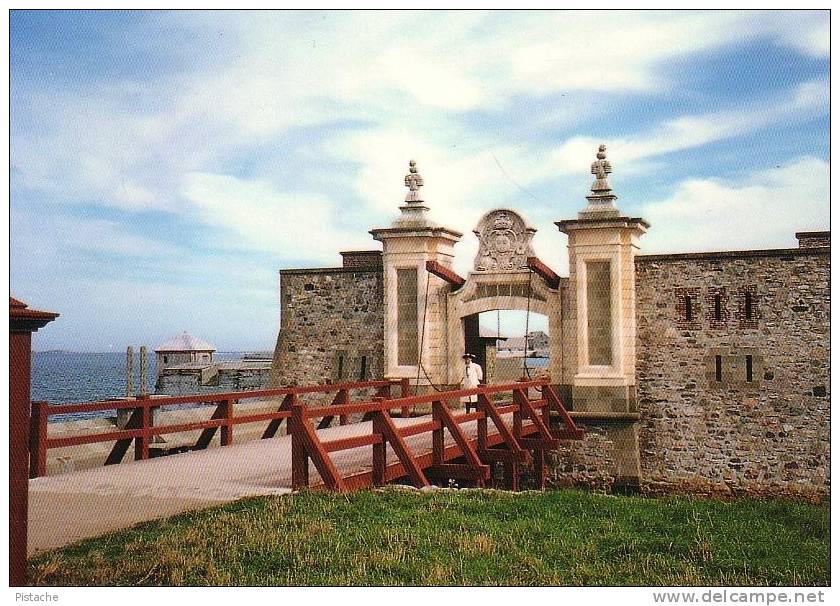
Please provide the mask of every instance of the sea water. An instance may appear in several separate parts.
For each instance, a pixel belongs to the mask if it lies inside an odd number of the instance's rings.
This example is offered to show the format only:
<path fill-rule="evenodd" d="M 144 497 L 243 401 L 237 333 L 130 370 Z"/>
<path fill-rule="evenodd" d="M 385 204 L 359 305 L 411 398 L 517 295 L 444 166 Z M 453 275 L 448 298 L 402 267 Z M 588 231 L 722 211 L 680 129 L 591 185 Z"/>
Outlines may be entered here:
<path fill-rule="evenodd" d="M 126 377 L 125 372 L 126 356 L 124 352 L 106 352 L 102 353 L 48 351 L 32 353 L 31 396 L 33 401 L 45 401 L 51 404 L 62 404 L 98 401 L 126 396 Z M 50 417 L 50 422 L 88 418 L 99 418 L 117 415 L 115 411 L 92 412 Z M 147 393 L 153 394 L 156 373 L 155 354 L 149 351 L 148 360 Z M 140 364 L 139 351 L 134 352 L 134 395 L 140 394 Z M 243 355 L 239 352 L 218 352 L 214 354 L 214 361 L 239 360 Z"/>

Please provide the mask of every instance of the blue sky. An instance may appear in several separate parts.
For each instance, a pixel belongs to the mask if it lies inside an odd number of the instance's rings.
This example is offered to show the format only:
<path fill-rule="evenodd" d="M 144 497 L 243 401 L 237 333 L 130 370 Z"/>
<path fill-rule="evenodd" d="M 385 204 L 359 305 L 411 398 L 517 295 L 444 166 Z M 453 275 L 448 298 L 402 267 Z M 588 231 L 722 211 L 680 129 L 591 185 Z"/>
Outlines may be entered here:
<path fill-rule="evenodd" d="M 344 12 L 13 12 L 11 16 L 11 293 L 36 307 L 61 312 L 61 318 L 36 335 L 34 347 L 94 351 L 121 350 L 128 344 L 154 346 L 185 329 L 224 350 L 273 349 L 279 321 L 278 268 L 340 265 L 339 250 L 379 248 L 367 230 L 391 224 L 404 197 L 403 179 L 409 158 L 417 158 L 433 219 L 466 234 L 457 247 L 456 270 L 468 272 L 477 246 L 471 230 L 485 211 L 501 206 L 517 209 L 539 229 L 533 242 L 540 258 L 567 276 L 566 240 L 552 222 L 573 216 L 583 207 L 590 183 L 589 166 L 599 143 L 607 143 L 619 208 L 653 224 L 642 242 L 642 253 L 796 246 L 794 232 L 829 228 L 829 12 Z"/>

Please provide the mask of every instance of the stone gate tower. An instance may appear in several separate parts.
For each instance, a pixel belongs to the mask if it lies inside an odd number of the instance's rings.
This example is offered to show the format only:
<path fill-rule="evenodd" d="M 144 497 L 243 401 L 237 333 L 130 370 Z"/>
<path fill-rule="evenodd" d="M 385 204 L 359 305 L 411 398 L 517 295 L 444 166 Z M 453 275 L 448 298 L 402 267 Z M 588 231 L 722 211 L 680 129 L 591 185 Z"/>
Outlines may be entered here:
<path fill-rule="evenodd" d="M 624 217 L 615 205 L 617 199 L 607 179 L 612 167 L 606 159 L 606 146 L 601 145 L 590 170 L 596 177 L 592 185 L 587 207 L 578 214 L 578 218 L 557 222 L 560 231 L 568 235 L 570 292 L 569 309 L 575 337 L 568 345 L 573 353 L 571 362 L 574 370 L 573 397 L 576 410 L 624 412 L 635 410 L 635 349 L 636 327 L 635 290 L 635 262 L 639 238 L 649 226 L 645 219 Z"/>
<path fill-rule="evenodd" d="M 373 237 L 383 243 L 384 299 L 384 377 L 419 379 L 419 385 L 446 383 L 445 318 L 445 303 L 439 295 L 446 290 L 446 283 L 426 270 L 426 261 L 434 261 L 447 268 L 451 268 L 454 255 L 453 246 L 461 239 L 462 233 L 437 225 L 430 220 L 422 195 L 423 179 L 412 159 L 409 172 L 405 177 L 405 184 L 409 189 L 400 215 L 390 227 L 371 230 Z"/>

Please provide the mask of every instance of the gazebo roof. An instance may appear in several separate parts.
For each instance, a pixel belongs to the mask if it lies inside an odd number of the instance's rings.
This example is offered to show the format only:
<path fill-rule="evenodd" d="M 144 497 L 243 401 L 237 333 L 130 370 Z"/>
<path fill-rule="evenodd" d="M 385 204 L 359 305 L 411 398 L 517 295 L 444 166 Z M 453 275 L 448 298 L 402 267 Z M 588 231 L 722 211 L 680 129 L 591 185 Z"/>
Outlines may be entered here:
<path fill-rule="evenodd" d="M 211 352 L 216 351 L 215 347 L 204 341 L 195 337 L 185 331 L 180 334 L 170 339 L 166 342 L 155 349 L 156 352 L 175 352 L 202 351 Z"/>

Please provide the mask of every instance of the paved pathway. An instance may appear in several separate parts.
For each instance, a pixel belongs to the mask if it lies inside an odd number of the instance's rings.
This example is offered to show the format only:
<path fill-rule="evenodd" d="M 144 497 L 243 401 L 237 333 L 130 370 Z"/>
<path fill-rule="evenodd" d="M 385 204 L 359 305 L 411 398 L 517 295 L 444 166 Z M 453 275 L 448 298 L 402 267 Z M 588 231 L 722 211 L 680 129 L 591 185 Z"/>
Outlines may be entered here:
<path fill-rule="evenodd" d="M 28 554 L 32 555 L 86 538 L 129 527 L 141 522 L 169 516 L 185 511 L 231 502 L 247 496 L 290 493 L 291 479 L 291 436 L 281 436 L 276 438 L 73 472 L 30 480 Z M 344 477 L 371 470 L 371 446 L 332 453 L 333 460 Z M 329 428 L 318 432 L 323 441 L 371 433 L 371 422 Z M 407 443 L 417 455 L 431 452 L 431 432 L 405 438 Z M 397 425 L 402 426 L 429 421 L 429 416 L 412 419 L 393 419 Z M 469 438 L 476 434 L 476 421 L 460 425 Z M 320 476 L 310 462 L 310 483 L 320 483 Z M 396 460 L 395 454 L 388 448 L 388 464 Z M 446 432 L 446 446 L 454 443 Z"/>

